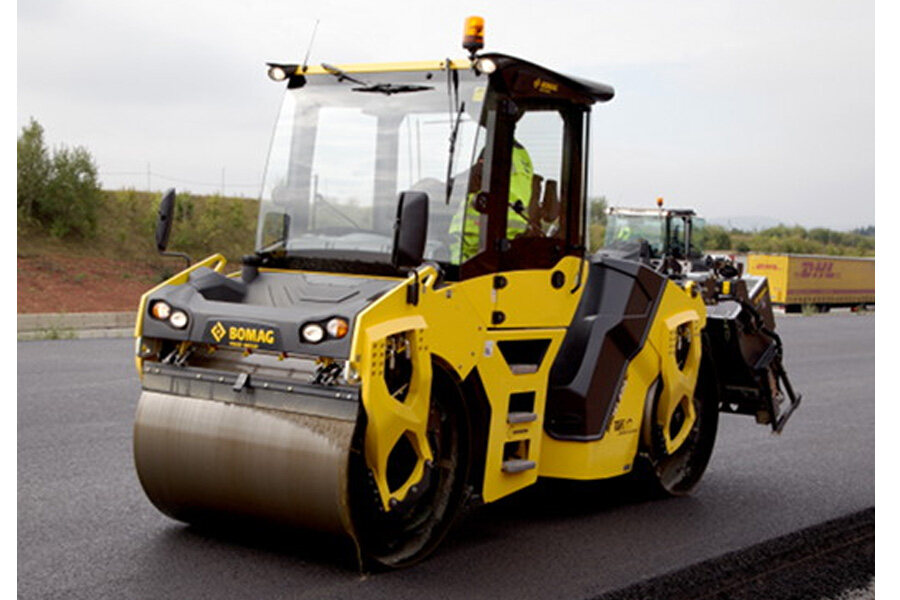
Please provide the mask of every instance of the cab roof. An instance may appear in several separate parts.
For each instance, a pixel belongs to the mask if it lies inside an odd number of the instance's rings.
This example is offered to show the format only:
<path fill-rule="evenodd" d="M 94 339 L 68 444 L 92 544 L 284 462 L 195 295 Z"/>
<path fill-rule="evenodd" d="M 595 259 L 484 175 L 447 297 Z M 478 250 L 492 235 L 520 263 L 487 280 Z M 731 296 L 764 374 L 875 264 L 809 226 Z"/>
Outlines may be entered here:
<path fill-rule="evenodd" d="M 478 58 L 489 59 L 495 62 L 499 71 L 507 70 L 514 71 L 527 71 L 538 75 L 534 82 L 536 86 L 547 81 L 560 83 L 574 92 L 587 96 L 595 102 L 605 102 L 610 100 L 615 96 L 614 88 L 609 85 L 560 73 L 523 59 L 499 53 L 486 53 Z"/>
<path fill-rule="evenodd" d="M 692 209 L 662 208 L 640 208 L 618 207 L 607 207 L 607 214 L 614 215 L 637 216 L 697 216 L 697 213 Z"/>
<path fill-rule="evenodd" d="M 480 54 L 478 59 L 489 59 L 497 66 L 497 72 L 501 73 L 508 79 L 522 73 L 532 76 L 532 81 L 536 89 L 551 90 L 553 85 L 560 84 L 570 92 L 587 97 L 593 102 L 605 102 L 611 100 L 615 94 L 613 86 L 573 76 L 563 74 L 529 61 L 508 55 L 497 53 Z M 444 70 L 449 60 L 449 68 L 456 70 L 472 69 L 473 64 L 469 59 L 440 60 L 382 63 L 359 63 L 334 65 L 347 74 L 362 73 L 379 73 Z M 311 65 L 305 66 L 290 64 L 267 63 L 271 66 L 280 66 L 295 76 L 328 74 L 332 72 L 323 65 Z"/>

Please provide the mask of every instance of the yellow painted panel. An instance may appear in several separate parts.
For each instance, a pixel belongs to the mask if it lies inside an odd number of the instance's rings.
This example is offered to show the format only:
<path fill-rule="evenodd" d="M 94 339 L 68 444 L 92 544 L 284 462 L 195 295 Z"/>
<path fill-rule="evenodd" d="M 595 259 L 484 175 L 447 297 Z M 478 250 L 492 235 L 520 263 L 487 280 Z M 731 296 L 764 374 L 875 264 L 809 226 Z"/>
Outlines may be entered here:
<path fill-rule="evenodd" d="M 621 390 L 618 405 L 603 437 L 598 440 L 586 442 L 556 440 L 544 431 L 539 464 L 539 475 L 544 476 L 570 479 L 589 480 L 608 478 L 624 474 L 631 470 L 638 447 L 645 400 L 648 390 L 659 373 L 659 357 L 651 344 L 647 344 L 632 361 L 627 370 L 626 381 Z"/>
<path fill-rule="evenodd" d="M 494 330 L 487 335 L 485 351 L 477 364 L 484 388 L 491 405 L 491 416 L 482 495 L 485 502 L 490 502 L 530 485 L 536 481 L 538 474 L 537 468 L 517 473 L 505 473 L 502 469 L 504 447 L 507 442 L 528 440 L 528 454 L 519 458 L 533 461 L 539 465 L 543 435 L 543 421 L 550 369 L 566 331 L 561 329 L 546 329 Z M 506 340 L 529 340 L 545 339 L 551 342 L 540 366 L 534 373 L 514 374 L 502 355 L 496 343 Z M 535 392 L 534 411 L 537 415 L 537 420 L 527 423 L 509 424 L 508 419 L 510 395 L 519 392 Z"/>
<path fill-rule="evenodd" d="M 665 412 L 670 412 L 684 394 L 693 394 L 702 353 L 700 334 L 706 322 L 706 314 L 701 296 L 694 297 L 673 282 L 668 281 L 645 344 L 638 354 L 629 364 L 617 404 L 604 435 L 598 440 L 586 442 L 556 440 L 544 432 L 539 470 L 541 476 L 586 480 L 607 478 L 624 474 L 631 470 L 639 448 L 648 391 L 655 380 L 660 376 L 664 385 L 660 404 Z M 694 342 L 683 370 L 679 370 L 675 361 L 674 331 L 680 323 L 691 322 Z M 674 450 L 683 441 L 684 435 L 668 441 Z"/>
<path fill-rule="evenodd" d="M 333 65 L 346 73 L 376 73 L 422 71 L 443 70 L 445 66 L 445 60 L 432 60 L 428 61 L 417 61 L 386 63 L 358 63 Z M 319 75 L 331 73 L 319 65 L 308 65 L 306 71 L 302 71 L 302 66 L 297 66 L 296 75 Z M 458 70 L 471 68 L 471 61 L 464 59 L 451 60 L 451 69 Z"/>
<path fill-rule="evenodd" d="M 763 276 L 767 277 L 770 291 L 770 295 L 772 302 L 784 304 L 787 293 L 787 256 L 783 255 L 753 254 L 749 254 L 747 258 L 747 272 L 752 275 Z"/>
<path fill-rule="evenodd" d="M 433 355 L 448 364 L 463 381 L 477 365 L 491 409 L 487 456 L 474 459 L 486 461 L 483 497 L 489 502 L 533 483 L 537 476 L 537 469 L 511 474 L 502 472 L 503 446 L 509 441 L 528 440 L 528 459 L 537 461 L 540 456 L 544 408 L 549 372 L 584 287 L 571 294 L 579 259 L 564 259 L 557 268 L 566 271 L 568 285 L 557 291 L 548 283 L 552 271 L 542 270 L 502 273 L 519 291 L 516 296 L 504 298 L 502 306 L 511 315 L 502 325 L 541 323 L 541 327 L 491 328 L 491 315 L 501 305 L 492 274 L 436 287 L 437 271 L 428 265 L 418 268 L 420 291 L 418 305 L 407 304 L 407 286 L 414 283 L 414 277 L 398 281 L 398 285 L 360 313 L 355 320 L 349 365 L 362 379 L 362 402 L 368 416 L 366 443 L 368 466 L 373 470 L 386 510 L 392 499 L 402 501 L 409 485 L 390 493 L 386 486 L 385 461 L 399 435 L 409 432 L 424 445 L 427 426 L 426 411 L 419 416 L 400 414 L 382 382 L 386 337 L 402 331 L 413 332 L 418 343 L 412 355 L 414 378 L 427 375 L 429 381 L 421 380 L 408 392 L 405 403 L 417 406 L 427 405 L 430 400 L 430 360 Z M 549 346 L 540 367 L 533 373 L 513 373 L 497 347 L 499 340 L 547 339 Z M 537 422 L 512 426 L 507 423 L 510 394 L 517 391 L 534 391 Z M 429 455 L 422 448 L 415 474 Z"/>
<path fill-rule="evenodd" d="M 505 320 L 498 326 L 504 328 L 539 327 L 568 327 L 574 314 L 584 290 L 588 271 L 588 264 L 582 265 L 582 259 L 569 256 L 562 259 L 553 269 L 518 271 L 503 273 L 508 285 L 495 291 L 496 309 L 504 313 Z M 564 284 L 560 287 L 555 289 L 551 283 L 552 274 L 558 271 L 564 274 Z M 580 269 L 582 281 L 578 289 L 573 293 Z"/>

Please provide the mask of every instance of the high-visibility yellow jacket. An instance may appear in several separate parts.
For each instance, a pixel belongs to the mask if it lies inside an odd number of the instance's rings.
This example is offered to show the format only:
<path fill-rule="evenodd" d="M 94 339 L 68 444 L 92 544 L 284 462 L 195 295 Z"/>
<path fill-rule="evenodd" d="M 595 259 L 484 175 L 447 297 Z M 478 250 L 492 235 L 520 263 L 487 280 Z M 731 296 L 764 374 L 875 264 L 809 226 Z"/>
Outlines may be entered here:
<path fill-rule="evenodd" d="M 532 189 L 533 167 L 528 151 L 516 141 L 512 153 L 509 198 L 510 207 L 507 219 L 507 238 L 511 239 L 525 232 L 528 224 L 527 220 L 513 210 L 512 205 L 520 199 L 527 212 L 531 201 Z M 451 245 L 451 263 L 460 264 L 478 253 L 482 218 L 486 216 L 475 210 L 472 202 L 475 194 L 470 193 L 461 205 L 451 221 L 449 232 L 454 239 Z"/>

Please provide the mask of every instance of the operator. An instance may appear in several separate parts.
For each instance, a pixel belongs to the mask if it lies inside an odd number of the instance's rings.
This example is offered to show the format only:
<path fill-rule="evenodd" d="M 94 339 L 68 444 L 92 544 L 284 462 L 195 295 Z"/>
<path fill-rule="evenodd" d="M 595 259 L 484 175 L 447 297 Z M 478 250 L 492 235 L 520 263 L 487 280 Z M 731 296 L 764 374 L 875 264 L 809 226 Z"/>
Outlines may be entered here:
<path fill-rule="evenodd" d="M 461 203 L 450 224 L 449 233 L 453 238 L 450 248 L 451 252 L 451 263 L 456 264 L 464 263 L 478 253 L 480 244 L 480 222 L 483 215 L 474 208 L 473 198 L 482 188 L 481 182 L 484 158 L 482 153 L 473 169 L 466 201 Z M 527 151 L 518 141 L 514 140 L 511 161 L 509 192 L 509 209 L 507 219 L 507 239 L 512 239 L 526 232 L 529 224 L 527 219 L 515 211 L 513 207 L 517 201 L 521 201 L 527 215 L 532 200 L 533 186 L 533 164 Z M 463 220 L 466 224 L 463 231 Z"/>

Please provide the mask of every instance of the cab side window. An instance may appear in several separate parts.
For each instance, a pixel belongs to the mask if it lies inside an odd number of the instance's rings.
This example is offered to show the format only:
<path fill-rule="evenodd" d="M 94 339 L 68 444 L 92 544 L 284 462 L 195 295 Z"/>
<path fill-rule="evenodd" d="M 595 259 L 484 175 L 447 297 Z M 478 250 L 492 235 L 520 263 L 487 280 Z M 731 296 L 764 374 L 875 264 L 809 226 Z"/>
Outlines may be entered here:
<path fill-rule="evenodd" d="M 511 240 L 521 237 L 563 237 L 565 233 L 562 221 L 566 212 L 561 200 L 560 187 L 563 159 L 563 147 L 565 124 L 561 115 L 556 110 L 530 110 L 524 112 L 516 122 L 511 160 L 509 195 L 510 208 L 507 225 L 507 238 Z"/>

